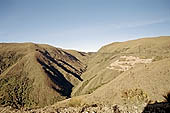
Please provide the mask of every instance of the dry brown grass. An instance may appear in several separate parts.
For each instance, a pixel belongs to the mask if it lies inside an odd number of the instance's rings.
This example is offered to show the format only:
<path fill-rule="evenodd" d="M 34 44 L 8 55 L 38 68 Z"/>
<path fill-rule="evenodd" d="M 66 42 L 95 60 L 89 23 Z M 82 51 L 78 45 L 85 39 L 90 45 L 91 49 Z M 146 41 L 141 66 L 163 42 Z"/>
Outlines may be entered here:
<path fill-rule="evenodd" d="M 73 107 L 77 107 L 82 105 L 82 103 L 81 99 L 77 98 L 73 98 L 69 100 L 68 106 Z"/>
<path fill-rule="evenodd" d="M 75 87 L 73 93 L 77 91 L 79 95 L 86 94 L 87 91 L 93 93 L 87 99 L 90 101 L 96 102 L 98 101 L 99 103 L 104 101 L 111 104 L 118 103 L 122 103 L 123 101 L 120 95 L 122 90 L 131 89 L 140 89 L 146 93 L 148 100 L 156 101 L 156 100 L 160 101 L 164 99 L 162 96 L 165 91 L 169 90 L 170 80 L 169 76 L 170 72 L 169 68 L 170 66 L 169 57 L 170 59 L 170 47 L 169 45 L 170 41 L 170 37 L 159 37 L 155 38 L 147 38 L 130 41 L 123 42 L 110 44 L 103 47 L 93 57 L 90 61 L 86 72 L 82 76 L 83 79 L 88 82 L 85 86 L 81 87 L 82 83 Z M 115 70 L 110 70 L 106 68 L 113 62 L 117 61 L 121 56 L 132 56 L 136 58 L 143 59 L 153 59 L 153 62 L 145 64 L 140 63 L 133 66 L 134 67 L 122 73 Z M 95 90 L 91 92 L 91 89 Z M 103 83 L 107 83 L 103 85 Z"/>
<path fill-rule="evenodd" d="M 159 101 L 163 100 L 163 93 L 170 90 L 170 80 L 169 76 L 170 72 L 169 68 L 170 66 L 170 37 L 160 37 L 156 38 L 147 38 L 130 41 L 115 43 L 110 44 L 103 47 L 96 53 L 92 55 L 75 51 L 67 51 L 47 45 L 40 45 L 31 43 L 17 44 L 0 44 L 0 54 L 10 53 L 10 51 L 14 51 L 16 54 L 14 55 L 17 59 L 8 61 L 8 58 L 4 59 L 2 64 L 6 68 L 2 68 L 1 75 L 1 80 L 3 76 L 4 77 L 17 74 L 20 69 L 22 69 L 28 73 L 28 78 L 34 81 L 33 85 L 34 89 L 31 93 L 33 100 L 41 106 L 52 104 L 55 102 L 66 99 L 71 95 L 80 95 L 90 93 L 90 95 L 82 96 L 80 100 L 76 98 L 69 101 L 65 101 L 65 103 L 69 102 L 70 106 L 78 106 L 85 102 L 86 104 L 91 103 L 106 103 L 111 104 L 120 103 L 124 103 L 125 97 L 134 99 L 135 100 L 137 99 L 142 101 L 146 99 L 154 101 L 158 100 Z M 134 66 L 125 72 L 121 71 L 121 72 L 114 69 L 110 70 L 106 68 L 113 62 L 117 61 L 121 56 L 132 56 L 136 58 L 145 59 L 153 59 L 153 62 L 146 64 L 138 63 Z M 128 95 L 122 97 L 122 91 Z M 6 65 L 6 61 L 10 63 L 10 65 Z M 88 64 L 87 70 L 85 73 L 86 67 Z M 14 61 L 13 64 L 9 62 Z M 121 60 L 127 60 L 126 58 Z M 81 62 L 83 59 L 85 62 Z M 86 61 L 87 65 L 83 64 L 85 63 Z M 25 64 L 22 67 L 21 64 Z M 128 89 L 134 89 L 129 91 Z M 18 55 L 23 55 L 18 57 Z"/>
<path fill-rule="evenodd" d="M 85 69 L 86 65 L 82 63 L 79 59 L 71 54 L 61 49 L 53 47 L 48 45 L 29 43 L 14 43 L 6 44 L 2 43 L 0 46 L 0 51 L 1 55 L 0 56 L 0 71 L 1 77 L 0 75 L 1 87 L 0 93 L 1 97 L 1 105 L 9 105 L 16 108 L 28 106 L 31 107 L 28 103 L 32 101 L 36 104 L 33 105 L 42 107 L 47 105 L 54 104 L 54 103 L 65 99 L 70 97 L 72 89 L 81 79 L 80 75 L 82 74 Z M 32 84 L 25 87 L 21 87 L 27 80 L 24 79 L 24 83 L 22 78 L 21 81 L 17 76 L 25 77 L 29 80 L 33 81 Z M 21 91 L 19 89 L 26 89 L 30 86 L 32 86 L 31 91 L 29 94 L 26 90 L 22 90 L 21 95 L 17 94 Z M 24 73 L 28 73 L 25 75 L 20 74 L 21 70 Z M 8 88 L 9 85 L 14 87 Z M 16 99 L 21 97 L 21 100 Z M 24 97 L 25 94 L 28 97 Z M 6 81 L 5 83 L 2 81 Z M 7 90 L 5 89 L 9 89 L 9 91 Z M 9 80 L 6 79 L 9 78 Z M 28 99 L 31 98 L 31 100 Z"/>

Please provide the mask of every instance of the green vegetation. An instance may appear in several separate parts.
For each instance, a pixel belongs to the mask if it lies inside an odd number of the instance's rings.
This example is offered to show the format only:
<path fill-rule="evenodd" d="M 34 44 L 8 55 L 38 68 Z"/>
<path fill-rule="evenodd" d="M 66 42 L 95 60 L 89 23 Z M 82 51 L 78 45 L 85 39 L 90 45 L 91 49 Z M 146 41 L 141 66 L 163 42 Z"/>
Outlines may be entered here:
<path fill-rule="evenodd" d="M 0 105 L 6 106 L 10 106 L 14 108 L 19 109 L 23 107 L 29 107 L 34 105 L 35 104 L 31 98 L 30 99 L 30 94 L 33 89 L 32 84 L 33 84 L 33 80 L 30 80 L 27 76 L 26 78 L 26 74 L 23 74 L 19 75 L 14 75 L 3 78 L 0 79 Z"/>
<path fill-rule="evenodd" d="M 148 102 L 148 98 L 147 94 L 140 89 L 130 89 L 128 90 L 123 92 L 122 95 L 123 101 L 124 99 L 125 104 L 129 104 L 129 103 L 133 104 L 138 103 Z"/>
<path fill-rule="evenodd" d="M 10 51 L 7 53 L 0 53 L 3 55 L 0 55 L 0 74 L 4 72 L 7 68 L 11 66 L 15 63 L 16 63 L 16 61 L 24 55 L 20 54 L 18 55 L 14 52 Z"/>

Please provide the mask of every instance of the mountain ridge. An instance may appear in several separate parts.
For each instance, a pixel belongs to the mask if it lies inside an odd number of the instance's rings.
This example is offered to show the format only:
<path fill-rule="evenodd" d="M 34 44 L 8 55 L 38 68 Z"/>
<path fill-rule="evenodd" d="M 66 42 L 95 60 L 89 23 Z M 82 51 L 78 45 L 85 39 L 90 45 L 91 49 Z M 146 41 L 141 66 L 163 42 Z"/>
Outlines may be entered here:
<path fill-rule="evenodd" d="M 136 106 L 140 112 L 149 103 L 162 102 L 164 101 L 164 97 L 170 90 L 170 76 L 170 72 L 169 68 L 170 64 L 170 36 L 160 36 L 162 37 L 150 38 L 145 38 L 121 42 L 115 42 L 104 46 L 95 53 L 89 53 L 72 50 L 67 50 L 55 47 L 45 44 L 24 43 L 0 44 L 0 56 L 1 60 L 0 67 L 0 104 L 2 105 L 11 106 L 15 108 L 26 107 L 43 107 L 49 105 L 49 108 L 64 107 L 75 107 L 79 106 L 102 105 L 118 105 L 123 106 L 130 111 L 134 112 Z M 8 90 L 10 86 L 14 86 L 9 90 Z"/>
<path fill-rule="evenodd" d="M 0 67 L 4 67 L 2 71 L 1 76 L 1 80 L 4 78 L 8 77 L 9 79 L 5 84 L 3 81 L 1 83 L 3 87 L 0 88 L 6 89 L 7 86 L 14 84 L 10 81 L 10 76 L 12 75 L 20 78 L 21 75 L 19 75 L 21 72 L 26 73 L 26 77 L 34 81 L 32 84 L 33 86 L 32 91 L 29 98 L 33 98 L 34 101 L 36 101 L 34 104 L 42 106 L 48 105 L 60 100 L 70 97 L 70 94 L 72 90 L 72 87 L 77 84 L 76 83 L 77 81 L 82 80 L 80 76 L 83 71 L 85 71 L 85 64 L 81 63 L 76 57 L 66 52 L 61 49 L 58 49 L 48 45 L 39 45 L 31 43 L 25 43 L 21 44 L 13 43 L 11 44 L 0 44 L 1 46 L 1 53 L 3 56 L 1 60 L 5 61 L 3 65 Z M 5 62 L 6 64 L 11 61 L 8 57 L 4 57 L 5 55 L 9 56 L 10 51 L 13 52 L 11 56 L 16 57 L 18 58 L 10 65 L 7 65 L 4 66 Z M 1 100 L 3 105 L 4 99 L 8 99 L 5 101 L 10 100 L 9 96 L 11 96 L 10 93 L 5 95 L 3 91 L 1 93 L 2 97 Z M 19 102 L 14 103 L 19 104 L 17 107 L 21 106 Z M 12 99 L 13 99 L 17 98 L 12 95 Z M 48 93 L 47 95 L 46 91 L 47 89 Z M 21 96 L 23 95 L 15 94 Z M 22 89 L 22 86 L 19 87 Z M 14 89 L 12 90 L 15 90 L 15 86 Z"/>

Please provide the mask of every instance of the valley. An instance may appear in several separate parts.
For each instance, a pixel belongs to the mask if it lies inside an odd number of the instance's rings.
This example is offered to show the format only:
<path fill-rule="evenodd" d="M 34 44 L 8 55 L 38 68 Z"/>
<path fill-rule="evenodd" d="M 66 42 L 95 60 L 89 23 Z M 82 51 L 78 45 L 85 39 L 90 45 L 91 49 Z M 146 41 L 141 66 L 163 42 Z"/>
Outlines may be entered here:
<path fill-rule="evenodd" d="M 145 38 L 121 42 L 116 42 L 103 46 L 96 52 L 92 53 L 81 52 L 74 50 L 67 50 L 51 46 L 46 44 L 24 43 L 1 43 L 0 48 L 0 112 L 19 112 L 44 113 L 48 112 L 65 113 L 100 113 L 104 112 L 111 113 L 122 113 L 126 112 L 139 113 L 144 113 L 148 111 L 144 109 L 149 105 L 159 106 L 159 109 L 165 111 L 170 109 L 170 104 L 165 96 L 170 92 L 170 36 L 159 36 L 161 37 Z M 159 103 L 166 104 L 162 107 Z M 155 110 L 157 107 L 153 107 Z"/>

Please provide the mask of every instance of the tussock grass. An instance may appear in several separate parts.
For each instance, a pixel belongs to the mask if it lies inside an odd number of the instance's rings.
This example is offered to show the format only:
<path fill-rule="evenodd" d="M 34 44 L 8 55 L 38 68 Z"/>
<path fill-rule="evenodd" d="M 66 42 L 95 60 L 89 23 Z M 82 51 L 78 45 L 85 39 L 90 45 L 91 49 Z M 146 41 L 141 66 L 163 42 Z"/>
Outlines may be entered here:
<path fill-rule="evenodd" d="M 32 85 L 33 81 L 34 80 L 30 80 L 26 75 L 26 73 L 22 73 L 21 75 L 11 76 L 5 78 L 1 78 L 0 81 L 0 105 L 6 106 L 10 106 L 14 108 L 19 109 L 24 107 L 28 107 L 32 106 L 36 104 L 30 97 L 30 94 L 33 89 Z"/>
<path fill-rule="evenodd" d="M 81 99 L 77 98 L 72 98 L 69 102 L 68 106 L 69 105 L 71 107 L 77 107 L 82 105 L 82 103 Z"/>

